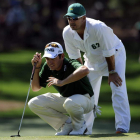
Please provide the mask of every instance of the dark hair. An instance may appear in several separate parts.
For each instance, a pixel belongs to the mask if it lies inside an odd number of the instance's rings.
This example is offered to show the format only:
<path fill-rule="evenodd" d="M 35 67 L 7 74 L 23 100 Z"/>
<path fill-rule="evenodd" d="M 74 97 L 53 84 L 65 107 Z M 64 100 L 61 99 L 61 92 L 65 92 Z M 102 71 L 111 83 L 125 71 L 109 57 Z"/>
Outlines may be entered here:
<path fill-rule="evenodd" d="M 61 55 L 63 54 L 58 54 L 59 58 L 61 58 Z"/>

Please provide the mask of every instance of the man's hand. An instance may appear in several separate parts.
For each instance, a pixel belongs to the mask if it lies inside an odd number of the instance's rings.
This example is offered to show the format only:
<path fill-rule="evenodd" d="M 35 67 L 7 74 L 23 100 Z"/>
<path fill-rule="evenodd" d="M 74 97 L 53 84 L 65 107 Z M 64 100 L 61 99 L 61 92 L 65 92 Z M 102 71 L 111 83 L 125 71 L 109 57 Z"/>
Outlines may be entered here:
<path fill-rule="evenodd" d="M 111 81 L 112 82 L 117 86 L 117 87 L 122 85 L 122 80 L 118 74 L 119 73 L 112 73 L 114 74 L 109 74 L 108 81 L 109 86 Z"/>
<path fill-rule="evenodd" d="M 79 80 L 86 76 L 88 73 L 89 75 L 89 70 L 86 66 L 82 65 L 84 66 L 81 66 L 77 69 L 71 74 L 66 78 L 62 80 L 60 80 L 54 77 L 48 77 L 50 78 L 46 81 L 49 82 L 48 85 L 49 88 L 51 85 L 62 86 L 64 86 L 65 85 Z"/>
<path fill-rule="evenodd" d="M 32 65 L 34 65 L 34 63 L 37 63 L 36 67 L 41 67 L 42 60 L 41 55 L 41 53 L 36 52 L 36 54 L 34 55 L 32 60 L 31 61 Z"/>
<path fill-rule="evenodd" d="M 41 57 L 41 53 L 36 52 L 35 56 L 34 54 L 32 61 L 31 59 L 32 66 L 33 64 L 33 67 L 36 62 L 36 67 L 33 80 L 31 84 L 32 89 L 34 92 L 38 91 L 43 87 L 40 86 L 39 77 L 39 73 L 42 61 Z"/>
<path fill-rule="evenodd" d="M 50 83 L 47 84 L 49 88 L 51 86 L 54 85 L 59 86 L 63 86 L 62 80 L 60 80 L 54 77 L 48 77 L 50 78 L 46 81 Z"/>

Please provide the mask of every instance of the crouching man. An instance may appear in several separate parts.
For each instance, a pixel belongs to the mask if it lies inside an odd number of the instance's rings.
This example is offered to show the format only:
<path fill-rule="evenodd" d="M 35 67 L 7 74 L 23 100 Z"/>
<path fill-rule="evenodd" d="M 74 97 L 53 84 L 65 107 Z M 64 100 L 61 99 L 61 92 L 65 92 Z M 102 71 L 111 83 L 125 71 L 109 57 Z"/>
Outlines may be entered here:
<path fill-rule="evenodd" d="M 32 83 L 32 91 L 39 91 L 43 87 L 49 86 L 48 87 L 52 86 L 60 93 L 46 93 L 33 98 L 28 102 L 29 108 L 43 120 L 51 126 L 57 131 L 61 127 L 61 131 L 56 133 L 55 135 L 81 135 L 85 134 L 88 130 L 85 119 L 84 118 L 84 114 L 88 113 L 93 110 L 94 106 L 94 94 L 92 88 L 86 75 L 90 72 L 87 67 L 81 64 L 77 60 L 73 60 L 65 58 L 64 55 L 62 46 L 56 42 L 51 42 L 45 46 L 43 58 L 47 59 L 41 69 L 42 58 L 41 57 L 41 53 L 36 53 L 31 61 L 33 66 L 37 62 L 34 77 Z"/>

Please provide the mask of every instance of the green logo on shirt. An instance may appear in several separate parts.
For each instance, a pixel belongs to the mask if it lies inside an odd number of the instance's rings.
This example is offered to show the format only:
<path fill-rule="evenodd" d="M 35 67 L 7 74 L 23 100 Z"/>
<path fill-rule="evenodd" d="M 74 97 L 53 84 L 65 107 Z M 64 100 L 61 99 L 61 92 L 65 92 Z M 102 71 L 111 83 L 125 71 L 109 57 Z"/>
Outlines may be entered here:
<path fill-rule="evenodd" d="M 100 47 L 99 43 L 95 43 L 97 44 L 93 44 L 91 45 L 93 49 L 95 49 L 99 47 Z"/>

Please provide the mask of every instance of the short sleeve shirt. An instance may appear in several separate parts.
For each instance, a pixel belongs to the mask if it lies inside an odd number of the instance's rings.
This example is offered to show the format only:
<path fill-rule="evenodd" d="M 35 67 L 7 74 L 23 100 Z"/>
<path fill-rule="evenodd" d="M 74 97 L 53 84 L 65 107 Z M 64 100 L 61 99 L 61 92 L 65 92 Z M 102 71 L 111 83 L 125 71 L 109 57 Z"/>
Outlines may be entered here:
<path fill-rule="evenodd" d="M 68 59 L 64 58 L 63 65 L 60 71 L 57 71 L 53 70 L 55 71 L 50 70 L 46 62 L 44 64 L 39 74 L 40 80 L 40 86 L 45 87 L 46 87 L 47 84 L 46 79 L 47 81 L 49 76 L 54 77 L 60 80 L 62 80 L 66 78 L 71 74 L 78 68 L 83 65 L 81 64 L 76 60 Z M 88 93 L 91 97 L 93 95 L 93 91 L 90 83 L 87 77 L 88 76 L 86 76 L 81 79 L 77 81 L 67 84 L 61 87 L 53 85 L 53 86 L 63 97 L 67 97 L 71 96 L 75 94 L 81 94 L 83 95 Z"/>
<path fill-rule="evenodd" d="M 100 70 L 105 68 L 106 66 L 107 68 L 107 63 L 105 59 L 105 57 L 109 57 L 115 54 L 116 53 L 115 50 L 119 48 L 123 47 L 123 45 L 121 41 L 113 32 L 113 30 L 104 23 L 98 20 L 95 20 L 90 18 L 86 18 L 86 25 L 84 33 L 84 39 L 81 39 L 77 32 L 74 29 L 73 31 L 69 25 L 64 28 L 63 33 L 63 37 L 65 45 L 65 48 L 68 54 L 71 59 L 76 59 L 80 57 L 81 57 L 80 51 L 84 52 L 86 54 L 84 55 L 85 61 L 87 61 L 94 66 L 92 67 L 96 70 Z"/>

